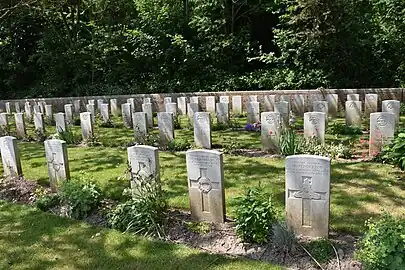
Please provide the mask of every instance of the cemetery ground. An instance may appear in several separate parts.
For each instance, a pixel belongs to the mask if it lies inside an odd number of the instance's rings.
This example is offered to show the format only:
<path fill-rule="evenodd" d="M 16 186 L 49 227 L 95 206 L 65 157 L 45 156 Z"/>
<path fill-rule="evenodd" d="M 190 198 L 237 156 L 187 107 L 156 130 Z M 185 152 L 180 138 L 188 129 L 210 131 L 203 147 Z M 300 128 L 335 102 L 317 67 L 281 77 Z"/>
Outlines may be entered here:
<path fill-rule="evenodd" d="M 104 229 L 101 238 L 93 237 L 102 229 L 81 223 L 42 213 L 27 207 L 1 203 L 0 234 L 6 234 L 12 237 L 19 233 L 19 241 L 11 239 L 10 243 L 0 243 L 0 248 L 4 250 L 15 250 L 24 249 L 26 256 L 40 253 L 38 261 L 27 261 L 34 265 L 40 260 L 47 261 L 75 261 L 78 267 L 97 263 L 102 268 L 109 265 L 124 268 L 143 268 L 149 266 L 155 268 L 167 265 L 168 261 L 172 262 L 174 253 L 180 269 L 183 260 L 192 262 L 197 270 L 209 267 L 223 269 L 243 267 L 260 268 L 265 266 L 253 261 L 236 261 L 217 256 L 200 253 L 182 246 L 150 241 L 143 238 L 132 237 Z M 332 239 L 349 236 L 356 240 L 364 230 L 364 223 L 368 218 L 378 216 L 382 209 L 397 216 L 404 212 L 405 186 L 403 181 L 404 173 L 390 165 L 373 162 L 364 155 L 368 152 L 367 133 L 360 135 L 326 135 L 326 142 L 353 140 L 354 158 L 333 160 L 331 168 L 331 215 L 330 226 Z M 284 214 L 285 160 L 265 153 L 260 150 L 260 132 L 250 132 L 244 131 L 245 118 L 235 118 L 234 129 L 218 130 L 213 129 L 212 138 L 213 148 L 224 149 L 224 172 L 227 215 L 232 221 L 234 208 L 234 198 L 241 195 L 250 187 L 260 185 L 273 195 L 273 201 L 281 216 Z M 124 128 L 120 119 L 112 118 L 117 127 L 101 127 L 96 124 L 94 134 L 98 137 L 89 145 L 68 145 L 69 165 L 72 179 L 91 180 L 98 184 L 107 198 L 118 201 L 122 200 L 122 193 L 128 184 L 126 147 L 133 141 L 133 130 Z M 160 171 L 162 184 L 167 193 L 170 208 L 188 211 L 189 207 L 185 151 L 160 151 Z M 25 179 L 34 181 L 43 186 L 49 186 L 49 181 L 43 144 L 35 142 L 22 142 L 18 142 Z M 37 249 L 23 247 L 25 241 L 32 246 L 37 238 L 47 242 L 51 239 L 63 239 L 67 248 L 58 250 L 58 259 L 52 259 L 46 254 L 47 246 L 39 243 Z M 184 118 L 181 122 L 182 129 L 175 130 L 176 140 L 193 145 L 193 131 L 187 128 L 187 122 Z M 71 258 L 69 250 L 74 247 L 80 247 L 79 258 Z M 298 133 L 302 132 L 302 120 L 298 118 L 295 126 Z M 80 127 L 72 126 L 73 133 L 80 137 Z M 33 127 L 30 123 L 27 128 L 29 135 L 34 138 Z M 54 126 L 47 126 L 47 134 L 54 134 Z M 17 228 L 11 229 L 13 223 L 21 224 L 21 232 Z M 40 224 L 38 231 L 32 229 L 32 224 Z M 101 254 L 101 259 L 95 263 L 92 259 Z M 332 120 L 337 123 L 344 123 L 343 119 Z M 143 257 L 137 263 L 130 259 Z M 151 249 L 159 251 L 145 255 Z M 112 246 L 103 246 L 108 241 Z M 35 268 L 26 265 L 21 268 Z M 368 126 L 366 118 L 363 126 Z M 112 254 L 105 254 L 110 250 Z M 187 268 L 194 267 L 188 264 Z"/>

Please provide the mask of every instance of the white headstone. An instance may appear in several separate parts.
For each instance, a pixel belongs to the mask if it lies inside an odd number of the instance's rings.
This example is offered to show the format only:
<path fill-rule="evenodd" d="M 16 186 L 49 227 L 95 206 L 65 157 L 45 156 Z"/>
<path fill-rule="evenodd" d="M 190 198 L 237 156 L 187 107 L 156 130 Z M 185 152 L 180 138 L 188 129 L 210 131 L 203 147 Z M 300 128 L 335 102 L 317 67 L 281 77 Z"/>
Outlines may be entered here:
<path fill-rule="evenodd" d="M 34 104 L 33 109 L 33 114 L 38 113 L 40 113 L 41 112 L 39 106 L 36 104 Z"/>
<path fill-rule="evenodd" d="M 145 137 L 148 133 L 147 118 L 147 114 L 144 112 L 136 112 L 132 114 L 132 115 L 134 134 L 135 139 L 145 138 Z"/>
<path fill-rule="evenodd" d="M 74 113 L 75 115 L 79 115 L 81 110 L 80 100 L 75 100 L 73 101 Z"/>
<path fill-rule="evenodd" d="M 195 103 L 199 104 L 199 97 L 197 96 L 191 96 L 190 99 L 190 103 Z"/>
<path fill-rule="evenodd" d="M 70 174 L 68 158 L 67 146 L 65 141 L 54 139 L 44 141 L 45 148 L 46 158 L 48 166 L 48 173 L 50 181 L 51 190 L 56 191 L 62 182 L 70 179 Z"/>
<path fill-rule="evenodd" d="M 122 113 L 122 117 L 124 126 L 127 128 L 131 128 L 132 126 L 132 119 L 131 104 L 129 103 L 125 103 L 121 105 Z"/>
<path fill-rule="evenodd" d="M 242 113 L 242 97 L 238 95 L 239 96 L 232 96 L 232 111 L 234 115 L 241 115 Z"/>
<path fill-rule="evenodd" d="M 67 124 L 71 125 L 73 122 L 73 105 L 71 104 L 67 104 L 63 106 L 65 107 L 64 108 L 66 120 Z"/>
<path fill-rule="evenodd" d="M 142 104 L 142 111 L 146 113 L 147 115 L 147 123 L 149 128 L 152 128 L 154 126 L 153 115 L 152 107 L 152 103 L 146 103 Z"/>
<path fill-rule="evenodd" d="M 257 95 L 248 95 L 246 98 L 246 103 L 257 102 Z"/>
<path fill-rule="evenodd" d="M 274 111 L 275 99 L 275 95 L 265 95 L 263 98 L 263 102 L 264 110 L 270 112 L 270 111 Z"/>
<path fill-rule="evenodd" d="M 215 107 L 216 101 L 215 96 L 207 96 L 206 99 L 206 112 L 210 112 L 214 114 L 216 111 Z"/>
<path fill-rule="evenodd" d="M 117 99 L 110 99 L 111 114 L 116 117 L 118 117 L 120 113 L 118 107 Z"/>
<path fill-rule="evenodd" d="M 267 151 L 271 151 L 278 152 L 279 150 L 279 141 L 281 133 L 281 115 L 277 112 L 262 112 L 261 115 L 261 139 L 263 150 Z"/>
<path fill-rule="evenodd" d="M 151 98 L 147 97 L 143 99 L 143 103 L 145 104 L 146 103 L 152 103 L 151 100 Z"/>
<path fill-rule="evenodd" d="M 382 112 L 390 112 L 394 114 L 395 115 L 396 123 L 397 124 L 399 123 L 400 109 L 400 101 L 394 100 L 386 100 L 382 101 Z"/>
<path fill-rule="evenodd" d="M 289 103 L 285 101 L 279 101 L 281 102 L 276 102 L 274 105 L 274 111 L 280 113 L 282 128 L 287 128 L 289 125 Z"/>
<path fill-rule="evenodd" d="M 360 101 L 360 99 L 359 94 L 348 94 L 347 97 L 347 101 Z"/>
<path fill-rule="evenodd" d="M 173 113 L 162 112 L 158 114 L 158 123 L 159 133 L 160 139 L 162 143 L 167 143 L 173 140 L 174 140 L 174 124 Z"/>
<path fill-rule="evenodd" d="M 295 112 L 298 115 L 302 117 L 305 111 L 305 96 L 300 94 L 296 94 L 291 97 L 291 110 Z"/>
<path fill-rule="evenodd" d="M 165 111 L 169 113 L 172 113 L 175 118 L 177 115 L 177 104 L 175 103 L 169 102 L 171 103 L 166 103 L 165 106 Z"/>
<path fill-rule="evenodd" d="M 88 111 L 91 115 L 91 120 L 94 125 L 95 122 L 95 118 L 96 114 L 95 105 L 93 104 L 87 104 L 86 107 L 87 113 Z"/>
<path fill-rule="evenodd" d="M 328 238 L 329 230 L 330 196 L 330 159 L 325 157 L 306 155 L 297 155 L 286 157 L 286 189 L 285 193 L 286 209 L 286 217 L 288 226 L 297 234 L 313 237 L 319 237 Z"/>
<path fill-rule="evenodd" d="M 187 111 L 187 104 L 186 97 L 178 97 L 177 100 L 178 107 L 178 111 L 180 115 L 186 115 Z"/>
<path fill-rule="evenodd" d="M 247 122 L 251 124 L 260 122 L 260 103 L 258 102 L 250 102 L 246 103 L 247 118 Z"/>
<path fill-rule="evenodd" d="M 35 113 L 34 116 L 34 126 L 36 131 L 43 133 L 45 133 L 45 128 L 43 118 L 43 114 L 41 113 Z"/>
<path fill-rule="evenodd" d="M 395 123 L 396 119 L 394 114 L 389 112 L 379 112 L 375 113 L 370 113 L 370 125 L 369 148 L 369 155 L 374 156 L 378 155 L 386 144 L 390 143 L 394 137 L 395 131 Z"/>
<path fill-rule="evenodd" d="M 366 94 L 365 97 L 365 116 L 368 118 L 370 114 L 378 111 L 378 94 Z"/>
<path fill-rule="evenodd" d="M 26 130 L 25 125 L 24 114 L 22 113 L 15 113 L 14 116 L 15 116 L 16 132 L 17 136 L 21 138 L 24 138 L 26 135 Z"/>
<path fill-rule="evenodd" d="M 338 117 L 337 116 L 338 108 L 338 95 L 336 94 L 328 94 L 326 97 L 326 99 L 328 103 L 328 111 L 329 117 L 334 118 Z"/>
<path fill-rule="evenodd" d="M 21 111 L 19 102 L 16 102 L 14 103 L 15 107 L 15 111 L 16 113 L 20 113 Z"/>
<path fill-rule="evenodd" d="M 208 112 L 196 112 L 194 115 L 194 140 L 195 144 L 197 147 L 201 147 L 207 149 L 211 149 L 211 124 L 210 113 Z"/>
<path fill-rule="evenodd" d="M 10 102 L 6 102 L 5 105 L 6 112 L 7 114 L 11 114 L 11 107 Z"/>
<path fill-rule="evenodd" d="M 164 97 L 164 104 L 171 103 L 172 103 L 172 97 Z"/>
<path fill-rule="evenodd" d="M 98 111 L 100 111 L 101 105 L 105 103 L 104 102 L 102 99 L 98 99 L 97 102 L 97 107 Z"/>
<path fill-rule="evenodd" d="M 88 100 L 88 104 L 95 105 L 95 101 L 92 99 L 93 100 Z"/>
<path fill-rule="evenodd" d="M 25 116 L 28 122 L 31 122 L 32 118 L 32 113 L 31 106 L 29 102 L 26 102 L 25 105 Z"/>
<path fill-rule="evenodd" d="M 219 103 L 229 103 L 229 96 L 220 96 L 219 99 Z"/>
<path fill-rule="evenodd" d="M 80 120 L 81 124 L 82 136 L 83 140 L 86 141 L 92 136 L 93 136 L 93 124 L 91 114 L 90 112 L 83 112 L 85 113 L 80 113 Z"/>
<path fill-rule="evenodd" d="M 20 154 L 17 145 L 17 138 L 10 136 L 0 137 L 0 152 L 2 160 L 4 175 L 6 177 L 14 177 L 22 175 L 22 169 L 21 165 Z"/>
<path fill-rule="evenodd" d="M 100 104 L 100 112 L 103 122 L 105 123 L 109 122 L 110 119 L 109 114 L 109 105 L 107 104 Z"/>
<path fill-rule="evenodd" d="M 65 132 L 67 131 L 66 126 L 65 114 L 63 113 L 58 113 L 56 114 L 55 114 L 56 132 L 60 133 Z"/>
<path fill-rule="evenodd" d="M 326 113 L 320 112 L 306 112 L 308 113 L 304 113 L 304 136 L 307 138 L 316 138 L 321 142 L 323 143 L 325 139 L 325 133 Z"/>
<path fill-rule="evenodd" d="M 325 113 L 325 118 L 326 124 L 328 121 L 328 117 L 329 113 L 328 110 L 329 110 L 328 106 L 328 102 L 326 101 L 313 101 L 313 112 L 321 112 Z"/>
<path fill-rule="evenodd" d="M 229 103 L 217 103 L 216 106 L 216 111 L 217 123 L 227 124 L 229 121 Z"/>
<path fill-rule="evenodd" d="M 193 126 L 194 117 L 194 114 L 199 111 L 199 108 L 198 103 L 188 103 L 187 106 L 187 113 L 189 121 Z"/>
<path fill-rule="evenodd" d="M 0 135 L 3 136 L 8 135 L 9 133 L 9 126 L 8 113 L 0 113 Z"/>
<path fill-rule="evenodd" d="M 190 205 L 191 214 L 195 220 L 223 223 L 225 220 L 225 203 L 224 184 L 223 161 L 223 155 L 219 152 L 211 150 L 190 150 L 186 152 L 186 157 Z"/>
<path fill-rule="evenodd" d="M 131 109 L 130 107 L 131 113 L 136 111 L 135 108 L 135 102 L 134 98 L 128 98 L 127 101 L 127 103 L 129 103 L 131 107 Z"/>
<path fill-rule="evenodd" d="M 346 101 L 345 105 L 346 123 L 347 126 L 356 126 L 361 127 L 361 123 L 362 121 L 361 117 L 362 113 L 362 102 L 360 101 Z"/>
<path fill-rule="evenodd" d="M 46 119 L 51 120 L 53 119 L 53 112 L 52 105 L 45 105 L 45 115 Z"/>

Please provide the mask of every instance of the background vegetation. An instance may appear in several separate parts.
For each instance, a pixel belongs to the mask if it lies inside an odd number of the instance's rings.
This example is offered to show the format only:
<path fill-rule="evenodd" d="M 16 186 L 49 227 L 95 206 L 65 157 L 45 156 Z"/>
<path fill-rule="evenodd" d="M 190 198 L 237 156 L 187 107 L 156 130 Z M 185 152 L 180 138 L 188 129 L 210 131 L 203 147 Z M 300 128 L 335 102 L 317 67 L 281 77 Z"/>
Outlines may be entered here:
<path fill-rule="evenodd" d="M 281 0 L 124 0 L 117 1 L 104 0 L 0 0 L 0 99 L 31 97 L 72 96 L 86 95 L 163 92 L 174 92 L 251 89 L 288 89 L 326 87 L 397 87 L 403 85 L 405 77 L 405 2 L 401 0 L 305 0 L 301 1 Z"/>

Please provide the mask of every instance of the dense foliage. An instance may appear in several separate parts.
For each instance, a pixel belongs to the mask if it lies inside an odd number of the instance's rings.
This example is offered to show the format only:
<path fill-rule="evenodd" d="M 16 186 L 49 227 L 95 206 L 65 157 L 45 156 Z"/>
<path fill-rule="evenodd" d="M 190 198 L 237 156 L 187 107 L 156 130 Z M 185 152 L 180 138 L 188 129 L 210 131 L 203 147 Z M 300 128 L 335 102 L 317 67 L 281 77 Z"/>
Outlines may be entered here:
<path fill-rule="evenodd" d="M 401 130 L 395 137 L 392 141 L 391 143 L 384 147 L 383 151 L 376 157 L 376 160 L 380 160 L 390 164 L 392 164 L 398 167 L 402 170 L 404 170 L 405 168 L 405 130 Z"/>
<path fill-rule="evenodd" d="M 281 0 L 264 1 L 260 0 L 125 0 L 119 1 L 97 0 L 63 0 L 59 1 L 37 0 L 1 0 L 0 8 L 0 99 L 21 97 L 74 96 L 93 94 L 105 94 L 253 89 L 286 89 L 328 87 L 395 87 L 403 85 L 405 78 L 405 0 L 307 0 L 303 1 Z"/>

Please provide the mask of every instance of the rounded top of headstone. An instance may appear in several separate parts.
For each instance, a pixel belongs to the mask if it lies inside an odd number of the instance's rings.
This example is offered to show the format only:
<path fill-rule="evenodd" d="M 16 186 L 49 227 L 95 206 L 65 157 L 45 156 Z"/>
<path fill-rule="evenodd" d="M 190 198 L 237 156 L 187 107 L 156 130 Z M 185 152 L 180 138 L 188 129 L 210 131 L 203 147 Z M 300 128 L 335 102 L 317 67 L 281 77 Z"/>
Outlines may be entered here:
<path fill-rule="evenodd" d="M 144 145 L 137 145 L 129 147 L 128 146 L 127 150 L 131 150 L 142 149 L 153 151 L 158 151 L 158 148 L 152 146 Z"/>
<path fill-rule="evenodd" d="M 331 160 L 330 158 L 322 156 L 312 155 L 294 155 L 290 156 L 287 156 L 286 158 L 286 162 L 287 160 L 298 159 L 306 159 L 317 160 L 321 160 L 330 162 Z"/>
<path fill-rule="evenodd" d="M 193 150 L 190 150 L 186 151 L 186 154 L 197 154 L 201 153 L 202 154 L 206 154 L 219 155 L 217 156 L 223 155 L 223 153 L 216 150 L 197 149 Z"/>
<path fill-rule="evenodd" d="M 1 138 L 0 136 L 0 140 L 14 140 L 15 139 L 16 141 L 16 138 L 12 136 L 2 136 Z"/>
<path fill-rule="evenodd" d="M 66 141 L 58 139 L 48 139 L 50 140 L 46 140 L 44 141 L 45 145 L 47 143 L 58 143 L 62 144 L 66 143 Z"/>

